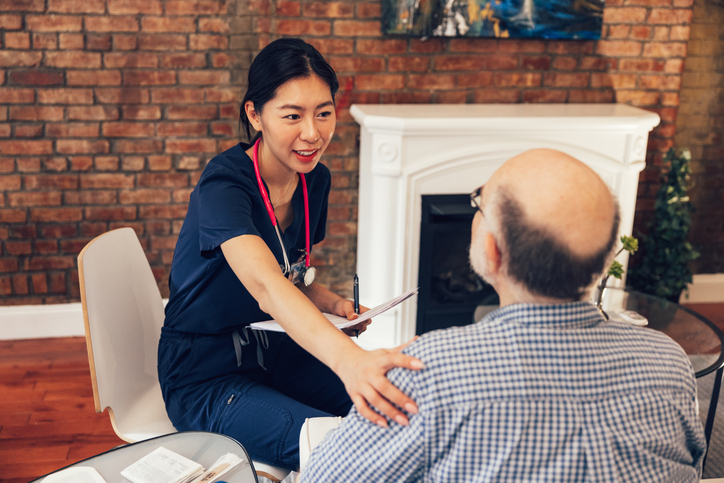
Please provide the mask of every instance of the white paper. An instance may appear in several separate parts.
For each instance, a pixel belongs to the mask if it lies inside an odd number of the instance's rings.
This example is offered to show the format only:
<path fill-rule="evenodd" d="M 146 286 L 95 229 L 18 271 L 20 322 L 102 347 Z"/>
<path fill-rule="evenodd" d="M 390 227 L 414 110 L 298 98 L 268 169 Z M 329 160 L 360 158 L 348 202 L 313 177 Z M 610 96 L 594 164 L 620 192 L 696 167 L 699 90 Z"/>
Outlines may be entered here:
<path fill-rule="evenodd" d="M 155 450 L 128 467 L 121 472 L 122 476 L 135 483 L 175 483 L 188 481 L 194 478 L 203 472 L 204 468 L 199 464 L 163 447 L 160 447 Z"/>
<path fill-rule="evenodd" d="M 362 314 L 357 318 L 353 320 L 348 320 L 347 318 L 327 313 L 322 314 L 338 328 L 341 329 L 356 325 L 367 320 L 383 313 L 418 293 L 418 287 L 385 303 L 379 305 Z M 278 332 L 284 332 L 284 330 L 274 319 L 269 321 L 257 322 L 250 324 L 251 329 L 262 330 Z"/>
<path fill-rule="evenodd" d="M 43 479 L 41 483 L 106 483 L 106 480 L 94 468 L 86 466 L 82 466 L 78 467 L 74 467 L 63 470 L 50 475 Z"/>
<path fill-rule="evenodd" d="M 192 483 L 206 483 L 217 480 L 220 477 L 229 471 L 244 460 L 234 453 L 228 453 L 219 458 L 210 466 L 208 471 L 207 471 L 191 482 Z"/>

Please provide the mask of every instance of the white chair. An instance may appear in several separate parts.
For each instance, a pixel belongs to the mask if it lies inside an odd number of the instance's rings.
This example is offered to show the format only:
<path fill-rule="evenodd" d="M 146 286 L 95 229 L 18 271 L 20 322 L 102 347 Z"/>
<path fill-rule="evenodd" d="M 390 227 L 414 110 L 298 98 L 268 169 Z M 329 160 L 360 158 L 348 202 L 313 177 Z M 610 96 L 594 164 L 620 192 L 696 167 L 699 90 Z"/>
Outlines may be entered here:
<path fill-rule="evenodd" d="M 122 228 L 100 235 L 87 244 L 78 256 L 80 290 L 95 407 L 97 414 L 108 408 L 113 429 L 120 438 L 130 443 L 144 440 L 176 431 L 167 415 L 157 375 L 157 349 L 164 318 L 164 308 L 161 296 L 147 259 L 135 232 L 130 228 Z M 253 461 L 256 474 L 277 482 L 283 480 L 290 471 Z"/>

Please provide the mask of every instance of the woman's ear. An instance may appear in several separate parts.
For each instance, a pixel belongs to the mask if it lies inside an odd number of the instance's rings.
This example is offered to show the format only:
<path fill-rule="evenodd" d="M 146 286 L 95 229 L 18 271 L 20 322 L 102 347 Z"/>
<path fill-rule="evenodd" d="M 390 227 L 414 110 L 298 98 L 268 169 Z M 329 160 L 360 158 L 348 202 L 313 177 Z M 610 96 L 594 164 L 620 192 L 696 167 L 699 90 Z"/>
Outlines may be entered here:
<path fill-rule="evenodd" d="M 261 125 L 259 112 L 255 108 L 253 101 L 247 101 L 244 105 L 246 116 L 254 130 L 261 133 Z"/>

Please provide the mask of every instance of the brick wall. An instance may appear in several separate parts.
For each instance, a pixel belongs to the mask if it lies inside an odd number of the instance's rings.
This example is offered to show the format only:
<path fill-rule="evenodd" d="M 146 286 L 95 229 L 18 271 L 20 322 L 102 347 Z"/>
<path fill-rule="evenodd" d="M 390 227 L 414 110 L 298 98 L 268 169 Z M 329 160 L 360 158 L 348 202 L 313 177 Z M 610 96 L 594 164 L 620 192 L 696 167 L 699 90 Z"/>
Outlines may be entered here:
<path fill-rule="evenodd" d="M 692 152 L 693 185 L 691 197 L 696 209 L 693 219 L 691 240 L 701 251 L 701 257 L 693 263 L 695 273 L 724 273 L 724 2 L 720 0 L 695 0 L 691 36 L 682 83 L 680 112 L 677 120 L 676 145 L 689 147 Z"/>
<path fill-rule="evenodd" d="M 650 136 L 650 165 L 641 176 L 638 222 L 652 207 L 661 153 L 673 143 L 693 0 L 607 0 L 602 41 L 561 41 L 473 39 L 413 39 L 381 36 L 379 1 L 151 0 L 3 0 L 0 11 L 0 304 L 52 303 L 78 299 L 76 255 L 90 238 L 111 228 L 131 225 L 140 236 L 164 295 L 171 256 L 189 194 L 207 158 L 236 140 L 238 104 L 251 54 L 277 36 L 301 36 L 319 48 L 339 74 L 341 87 L 351 86 L 350 103 L 415 103 L 622 102 L 659 112 L 663 122 Z M 345 108 L 341 110 L 336 134 L 324 160 L 334 173 L 327 238 L 313 258 L 324 280 L 336 290 L 348 294 L 355 263 L 357 183 L 358 128 Z"/>

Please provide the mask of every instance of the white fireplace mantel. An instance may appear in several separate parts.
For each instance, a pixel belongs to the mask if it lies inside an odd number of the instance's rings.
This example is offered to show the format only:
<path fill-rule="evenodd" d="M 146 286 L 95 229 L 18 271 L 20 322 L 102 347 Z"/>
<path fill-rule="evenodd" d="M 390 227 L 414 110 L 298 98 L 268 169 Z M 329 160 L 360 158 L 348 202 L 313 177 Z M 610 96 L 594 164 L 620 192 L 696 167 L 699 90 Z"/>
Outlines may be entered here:
<path fill-rule="evenodd" d="M 529 149 L 545 147 L 563 151 L 583 161 L 596 171 L 611 188 L 621 205 L 621 234 L 631 234 L 633 224 L 639 173 L 644 169 L 648 134 L 659 122 L 659 115 L 622 104 L 517 104 L 511 105 L 477 104 L 473 105 L 353 105 L 350 112 L 361 127 L 357 269 L 360 280 L 360 295 L 363 305 L 374 306 L 417 286 L 422 195 L 468 193 L 485 182 L 502 163 L 513 156 Z M 410 339 L 415 334 L 416 301 L 412 299 L 378 317 L 359 342 L 365 347 L 392 347 Z M 628 258 L 625 252 L 618 259 L 626 267 Z"/>

